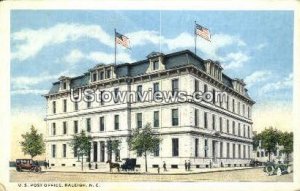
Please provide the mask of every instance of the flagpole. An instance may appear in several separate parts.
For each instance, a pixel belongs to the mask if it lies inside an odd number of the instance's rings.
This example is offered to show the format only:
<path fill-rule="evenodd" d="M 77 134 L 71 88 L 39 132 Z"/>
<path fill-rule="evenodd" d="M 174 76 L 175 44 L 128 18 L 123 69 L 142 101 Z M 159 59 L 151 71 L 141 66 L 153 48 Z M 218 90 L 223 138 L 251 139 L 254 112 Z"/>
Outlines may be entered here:
<path fill-rule="evenodd" d="M 117 50 L 116 45 L 117 47 L 116 42 L 116 29 L 114 29 L 114 35 L 115 49 L 115 56 L 114 61 L 115 59 L 115 66 L 116 64 L 116 50 L 117 52 L 116 48 Z"/>
<path fill-rule="evenodd" d="M 196 47 L 197 41 L 196 28 L 196 21 L 194 21 L 195 25 L 194 26 L 194 37 L 195 47 L 195 51 L 194 49 L 195 52 L 195 56 L 196 54 L 197 48 Z"/>

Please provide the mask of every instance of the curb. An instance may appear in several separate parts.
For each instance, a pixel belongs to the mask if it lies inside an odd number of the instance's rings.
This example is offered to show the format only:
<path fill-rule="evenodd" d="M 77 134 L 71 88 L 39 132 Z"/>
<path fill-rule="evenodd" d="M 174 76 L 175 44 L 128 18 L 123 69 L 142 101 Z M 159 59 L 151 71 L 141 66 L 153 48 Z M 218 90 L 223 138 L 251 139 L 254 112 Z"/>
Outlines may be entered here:
<path fill-rule="evenodd" d="M 139 172 L 141 173 L 133 172 L 126 173 L 114 172 L 113 173 L 107 172 L 90 172 L 72 171 L 44 171 L 42 172 L 46 172 L 53 173 L 51 172 L 60 173 L 76 173 L 89 174 L 87 173 L 94 174 L 112 174 L 129 175 L 182 175 L 199 174 L 204 174 L 218 172 L 236 171 L 252 169 L 259 169 L 264 167 L 255 167 L 253 168 L 235 169 L 221 170 L 211 171 L 199 172 L 181 173 L 159 173 L 161 174 L 155 173 L 145 173 Z"/>

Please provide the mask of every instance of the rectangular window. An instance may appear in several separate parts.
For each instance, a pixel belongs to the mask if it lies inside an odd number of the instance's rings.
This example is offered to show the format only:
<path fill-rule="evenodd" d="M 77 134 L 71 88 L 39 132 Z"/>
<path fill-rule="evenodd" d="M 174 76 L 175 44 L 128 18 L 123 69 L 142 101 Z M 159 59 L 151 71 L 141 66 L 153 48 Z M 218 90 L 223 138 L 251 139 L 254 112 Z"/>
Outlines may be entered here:
<path fill-rule="evenodd" d="M 222 117 L 219 118 L 220 132 L 223 132 L 223 122 Z"/>
<path fill-rule="evenodd" d="M 52 145 L 52 158 L 56 158 L 56 145 Z"/>
<path fill-rule="evenodd" d="M 204 115 L 204 128 L 208 129 L 206 128 L 208 128 L 208 124 L 207 121 L 208 123 L 207 118 L 207 112 L 205 112 Z"/>
<path fill-rule="evenodd" d="M 100 117 L 99 121 L 100 119 L 100 131 L 104 131 L 105 126 L 104 125 L 104 117 L 102 117 L 104 116 Z"/>
<path fill-rule="evenodd" d="M 159 111 L 154 111 L 153 122 L 153 126 L 155 127 L 159 127 Z"/>
<path fill-rule="evenodd" d="M 243 107 L 243 116 L 245 116 L 245 105 L 244 103 L 242 109 Z"/>
<path fill-rule="evenodd" d="M 195 84 L 194 88 L 194 92 L 199 92 L 199 81 L 195 79 L 194 83 L 195 82 L 194 86 Z"/>
<path fill-rule="evenodd" d="M 54 101 L 52 102 L 53 114 L 57 113 L 56 112 L 56 101 Z"/>
<path fill-rule="evenodd" d="M 142 98 L 142 85 L 138 85 L 137 88 L 137 102 L 140 102 Z"/>
<path fill-rule="evenodd" d="M 115 115 L 114 118 L 114 128 L 115 130 L 119 130 L 119 115 Z"/>
<path fill-rule="evenodd" d="M 52 123 L 52 135 L 56 135 L 56 123 Z"/>
<path fill-rule="evenodd" d="M 238 102 L 238 114 L 240 115 L 241 114 L 240 111 L 240 102 Z"/>
<path fill-rule="evenodd" d="M 67 146 L 66 144 L 63 144 L 63 158 L 66 158 Z"/>
<path fill-rule="evenodd" d="M 91 108 L 91 101 L 89 100 L 85 103 L 87 103 L 87 108 Z"/>
<path fill-rule="evenodd" d="M 178 156 L 179 156 L 179 142 L 178 138 L 173 138 L 172 141 L 172 155 L 173 157 Z"/>
<path fill-rule="evenodd" d="M 238 123 L 238 136 L 241 136 L 241 130 L 240 123 Z"/>
<path fill-rule="evenodd" d="M 67 134 L 67 122 L 65 120 L 63 123 L 63 134 Z"/>
<path fill-rule="evenodd" d="M 179 89 L 178 83 L 178 79 L 173 79 L 172 82 L 172 96 L 177 96 Z"/>
<path fill-rule="evenodd" d="M 199 111 L 200 110 L 196 109 L 194 111 L 194 121 L 195 127 L 198 127 L 199 125 Z"/>
<path fill-rule="evenodd" d="M 91 120 L 92 119 L 88 118 L 86 120 L 86 126 L 87 132 L 90 132 L 91 130 Z"/>
<path fill-rule="evenodd" d="M 153 153 L 155 157 L 159 157 L 160 152 L 158 151 L 160 151 L 160 147 L 159 142 L 156 146 L 155 150 L 154 148 L 154 153 Z"/>
<path fill-rule="evenodd" d="M 78 157 L 78 148 L 76 147 L 75 146 L 73 151 L 74 155 L 74 158 Z"/>
<path fill-rule="evenodd" d="M 153 70 L 158 70 L 159 66 L 159 62 L 158 61 L 154 61 L 153 64 Z"/>
<path fill-rule="evenodd" d="M 236 100 L 232 99 L 232 112 L 235 113 L 235 101 Z"/>
<path fill-rule="evenodd" d="M 204 84 L 204 93 L 208 91 L 208 87 L 207 84 Z"/>
<path fill-rule="evenodd" d="M 172 126 L 178 126 L 178 109 L 172 109 Z"/>
<path fill-rule="evenodd" d="M 77 111 L 78 109 L 78 102 L 74 102 L 74 110 Z"/>
<path fill-rule="evenodd" d="M 226 109 L 229 110 L 229 96 L 227 95 L 226 105 Z"/>
<path fill-rule="evenodd" d="M 111 70 L 107 70 L 106 73 L 106 78 L 111 78 Z"/>
<path fill-rule="evenodd" d="M 154 83 L 153 86 L 153 90 L 154 98 L 157 98 L 157 95 L 154 93 L 159 92 L 159 83 L 157 82 L 158 83 Z"/>
<path fill-rule="evenodd" d="M 63 101 L 63 112 L 67 112 L 67 100 L 65 98 Z"/>
<path fill-rule="evenodd" d="M 199 147 L 199 140 L 197 137 L 195 140 L 195 157 L 198 157 L 199 156 L 198 152 L 199 153 L 198 149 Z"/>
<path fill-rule="evenodd" d="M 248 117 L 250 120 L 251 116 L 251 111 L 249 105 L 248 107 Z"/>
<path fill-rule="evenodd" d="M 119 102 L 119 95 L 118 97 L 119 92 L 119 88 L 115 88 L 114 91 L 114 102 L 117 103 Z"/>
<path fill-rule="evenodd" d="M 142 113 L 138 113 L 136 114 L 137 128 L 142 128 Z"/>
<path fill-rule="evenodd" d="M 63 84 L 63 88 L 64 90 L 67 89 L 67 83 L 65 81 Z"/>
<path fill-rule="evenodd" d="M 243 128 L 243 137 L 246 137 L 246 128 L 244 123 Z"/>
<path fill-rule="evenodd" d="M 243 158 L 246 158 L 246 147 L 247 146 L 243 145 Z"/>
<path fill-rule="evenodd" d="M 233 146 L 233 156 L 232 154 L 233 158 L 236 158 L 235 152 L 236 152 L 235 144 L 231 145 Z"/>
<path fill-rule="evenodd" d="M 232 134 L 235 135 L 235 121 L 232 121 Z"/>
<path fill-rule="evenodd" d="M 229 122 L 228 118 L 226 123 L 227 129 L 227 133 L 229 133 Z"/>
<path fill-rule="evenodd" d="M 78 120 L 74 121 L 74 133 L 77 134 L 78 132 L 78 121 L 76 121 Z"/>
<path fill-rule="evenodd" d="M 250 126 L 248 126 L 248 138 L 250 138 Z"/>
<path fill-rule="evenodd" d="M 92 76 L 92 80 L 93 82 L 97 81 L 97 73 L 95 71 Z"/>
<path fill-rule="evenodd" d="M 99 79 L 102 80 L 104 79 L 104 72 L 102 71 L 100 72 L 99 73 Z"/>
<path fill-rule="evenodd" d="M 227 151 L 226 154 L 227 152 L 227 158 L 230 158 L 230 145 L 231 144 L 227 143 L 227 149 L 226 147 Z"/>
<path fill-rule="evenodd" d="M 212 118 L 212 129 L 215 130 L 215 115 L 213 113 Z"/>
<path fill-rule="evenodd" d="M 241 145 L 239 143 L 238 148 L 238 158 L 241 158 Z"/>
<path fill-rule="evenodd" d="M 248 159 L 250 159 L 250 146 L 248 146 Z"/>
<path fill-rule="evenodd" d="M 223 142 L 220 142 L 220 158 L 223 158 Z"/>
<path fill-rule="evenodd" d="M 208 141 L 209 140 L 205 139 L 204 153 L 204 156 L 205 158 L 208 157 Z"/>

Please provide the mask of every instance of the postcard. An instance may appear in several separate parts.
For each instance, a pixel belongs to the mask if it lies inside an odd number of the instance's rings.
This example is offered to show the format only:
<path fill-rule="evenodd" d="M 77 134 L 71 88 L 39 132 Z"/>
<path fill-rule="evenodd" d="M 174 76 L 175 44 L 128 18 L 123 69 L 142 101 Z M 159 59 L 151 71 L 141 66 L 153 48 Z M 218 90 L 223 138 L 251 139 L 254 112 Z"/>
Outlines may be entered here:
<path fill-rule="evenodd" d="M 212 2 L 176 1 L 157 2 L 151 1 L 79 2 L 52 2 L 48 1 L 32 2 L 14 2 L 1 2 L 3 53 L 3 62 L 1 66 L 1 126 L 3 130 L 1 146 L 1 169 L 0 190 L 138 190 L 142 189 L 157 190 L 195 190 L 200 188 L 204 190 L 238 190 L 242 189 L 273 190 L 296 190 L 300 188 L 297 172 L 298 161 L 299 130 L 295 128 L 298 122 L 296 105 L 299 101 L 299 86 L 299 58 L 297 54 L 299 29 L 299 2 L 288 2 L 270 1 L 237 3 L 237 8 L 226 5 L 225 1 Z"/>

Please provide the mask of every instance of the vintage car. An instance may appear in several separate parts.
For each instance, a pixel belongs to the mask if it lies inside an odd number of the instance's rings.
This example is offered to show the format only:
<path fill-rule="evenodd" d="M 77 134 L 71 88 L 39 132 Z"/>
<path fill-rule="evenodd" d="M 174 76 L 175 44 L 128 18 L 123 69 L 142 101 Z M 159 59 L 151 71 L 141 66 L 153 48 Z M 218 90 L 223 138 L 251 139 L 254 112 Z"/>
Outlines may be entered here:
<path fill-rule="evenodd" d="M 264 167 L 263 170 L 268 176 L 272 175 L 276 175 L 281 176 L 282 174 L 286 174 L 291 172 L 291 166 L 287 165 L 288 164 L 284 164 L 278 163 L 280 164 L 276 164 L 273 162 L 266 162 Z"/>
<path fill-rule="evenodd" d="M 33 161 L 32 159 L 16 159 L 16 169 L 19 173 L 20 172 L 24 170 L 28 170 L 34 172 L 41 172 L 41 168 L 38 163 L 37 161 Z"/>
<path fill-rule="evenodd" d="M 134 158 L 124 158 L 126 159 L 121 159 L 125 161 L 121 166 L 122 171 L 134 171 L 136 166 L 136 159 Z"/>

